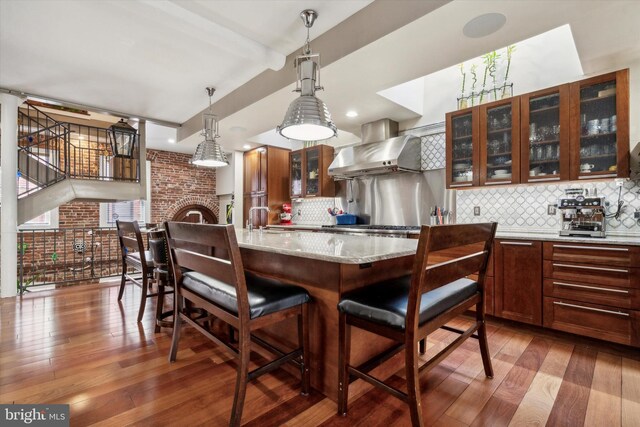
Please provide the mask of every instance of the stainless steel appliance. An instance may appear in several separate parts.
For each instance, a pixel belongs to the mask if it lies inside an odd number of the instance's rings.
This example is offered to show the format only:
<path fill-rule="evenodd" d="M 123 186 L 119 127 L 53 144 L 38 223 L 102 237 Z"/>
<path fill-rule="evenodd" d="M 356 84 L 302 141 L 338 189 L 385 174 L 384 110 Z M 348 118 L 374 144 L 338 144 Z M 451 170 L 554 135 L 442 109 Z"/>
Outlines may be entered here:
<path fill-rule="evenodd" d="M 558 207 L 561 211 L 562 215 L 561 229 L 559 234 L 563 236 L 606 237 L 606 202 L 604 197 L 585 195 L 583 191 L 568 190 L 566 195 L 558 199 Z"/>

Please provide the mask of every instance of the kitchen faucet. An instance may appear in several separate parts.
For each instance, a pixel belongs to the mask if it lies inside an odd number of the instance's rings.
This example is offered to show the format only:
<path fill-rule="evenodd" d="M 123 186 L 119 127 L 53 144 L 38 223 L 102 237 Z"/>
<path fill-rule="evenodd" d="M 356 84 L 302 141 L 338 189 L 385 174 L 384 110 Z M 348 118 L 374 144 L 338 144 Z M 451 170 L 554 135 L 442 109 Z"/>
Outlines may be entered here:
<path fill-rule="evenodd" d="M 247 227 L 250 232 L 253 230 L 253 212 L 257 210 L 266 210 L 267 213 L 271 212 L 270 211 L 269 207 L 265 206 L 259 206 L 255 207 L 251 207 L 249 210 L 248 219 L 248 225 Z"/>

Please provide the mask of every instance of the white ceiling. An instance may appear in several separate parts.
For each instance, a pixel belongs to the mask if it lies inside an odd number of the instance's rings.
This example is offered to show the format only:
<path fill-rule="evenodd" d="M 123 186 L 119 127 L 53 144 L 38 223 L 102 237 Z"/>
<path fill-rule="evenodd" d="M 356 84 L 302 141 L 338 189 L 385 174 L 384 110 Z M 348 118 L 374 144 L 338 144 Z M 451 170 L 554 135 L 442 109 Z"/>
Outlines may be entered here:
<path fill-rule="evenodd" d="M 306 36 L 297 13 L 309 7 L 319 10 L 320 16 L 311 33 L 313 39 L 364 7 L 370 1 L 260 1 L 97 1 L 59 1 L 1 0 L 0 5 L 0 86 L 181 123 L 200 112 L 208 103 L 203 87 L 210 85 L 217 88 L 214 102 L 269 67 L 277 68 L 281 57 L 298 49 Z M 640 0 L 491 1 L 456 0 L 322 68 L 322 82 L 326 90 L 317 94 L 326 102 L 338 127 L 349 141 L 357 137 L 362 123 L 389 116 L 407 126 L 420 121 L 416 105 L 405 108 L 378 94 L 383 91 L 489 52 L 568 24 L 574 39 L 576 50 L 585 75 L 626 67 L 640 60 Z M 280 122 L 289 103 L 296 97 L 290 85 L 223 119 L 220 123 L 221 142 L 226 149 L 242 150 L 246 142 L 282 144 L 273 130 Z M 478 39 L 466 38 L 462 33 L 463 25 L 478 15 L 497 11 L 508 17 L 505 26 L 494 34 Z M 200 137 L 196 134 L 182 142 L 154 147 L 191 153 Z M 358 118 L 346 118 L 347 110 L 358 110 Z M 424 96 L 422 109 L 430 110 L 429 97 Z M 396 0 L 398 7 L 410 7 L 411 2 Z M 450 87 L 451 98 L 455 100 L 459 87 Z M 172 137 L 161 133 L 157 140 Z"/>

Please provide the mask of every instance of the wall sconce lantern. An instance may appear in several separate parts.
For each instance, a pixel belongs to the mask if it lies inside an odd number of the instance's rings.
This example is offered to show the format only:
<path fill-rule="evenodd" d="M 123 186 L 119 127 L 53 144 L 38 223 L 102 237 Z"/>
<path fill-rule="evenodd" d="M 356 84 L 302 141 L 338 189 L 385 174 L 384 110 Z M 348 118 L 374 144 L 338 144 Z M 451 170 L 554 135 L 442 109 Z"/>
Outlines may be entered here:
<path fill-rule="evenodd" d="M 121 119 L 118 123 L 113 124 L 109 129 L 108 134 L 114 157 L 123 157 L 132 158 L 135 148 L 137 140 L 137 130 Z"/>

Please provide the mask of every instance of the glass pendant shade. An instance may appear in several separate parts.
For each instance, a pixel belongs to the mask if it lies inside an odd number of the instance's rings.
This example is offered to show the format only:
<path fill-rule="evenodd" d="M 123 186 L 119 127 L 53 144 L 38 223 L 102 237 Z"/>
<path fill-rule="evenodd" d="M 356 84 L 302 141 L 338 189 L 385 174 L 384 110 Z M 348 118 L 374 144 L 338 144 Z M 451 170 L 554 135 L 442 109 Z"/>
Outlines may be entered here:
<path fill-rule="evenodd" d="M 282 124 L 277 128 L 279 133 L 283 136 L 290 139 L 304 141 L 319 141 L 329 139 L 337 135 L 337 129 L 324 102 L 313 95 L 303 95 L 296 99 L 290 104 Z"/>

